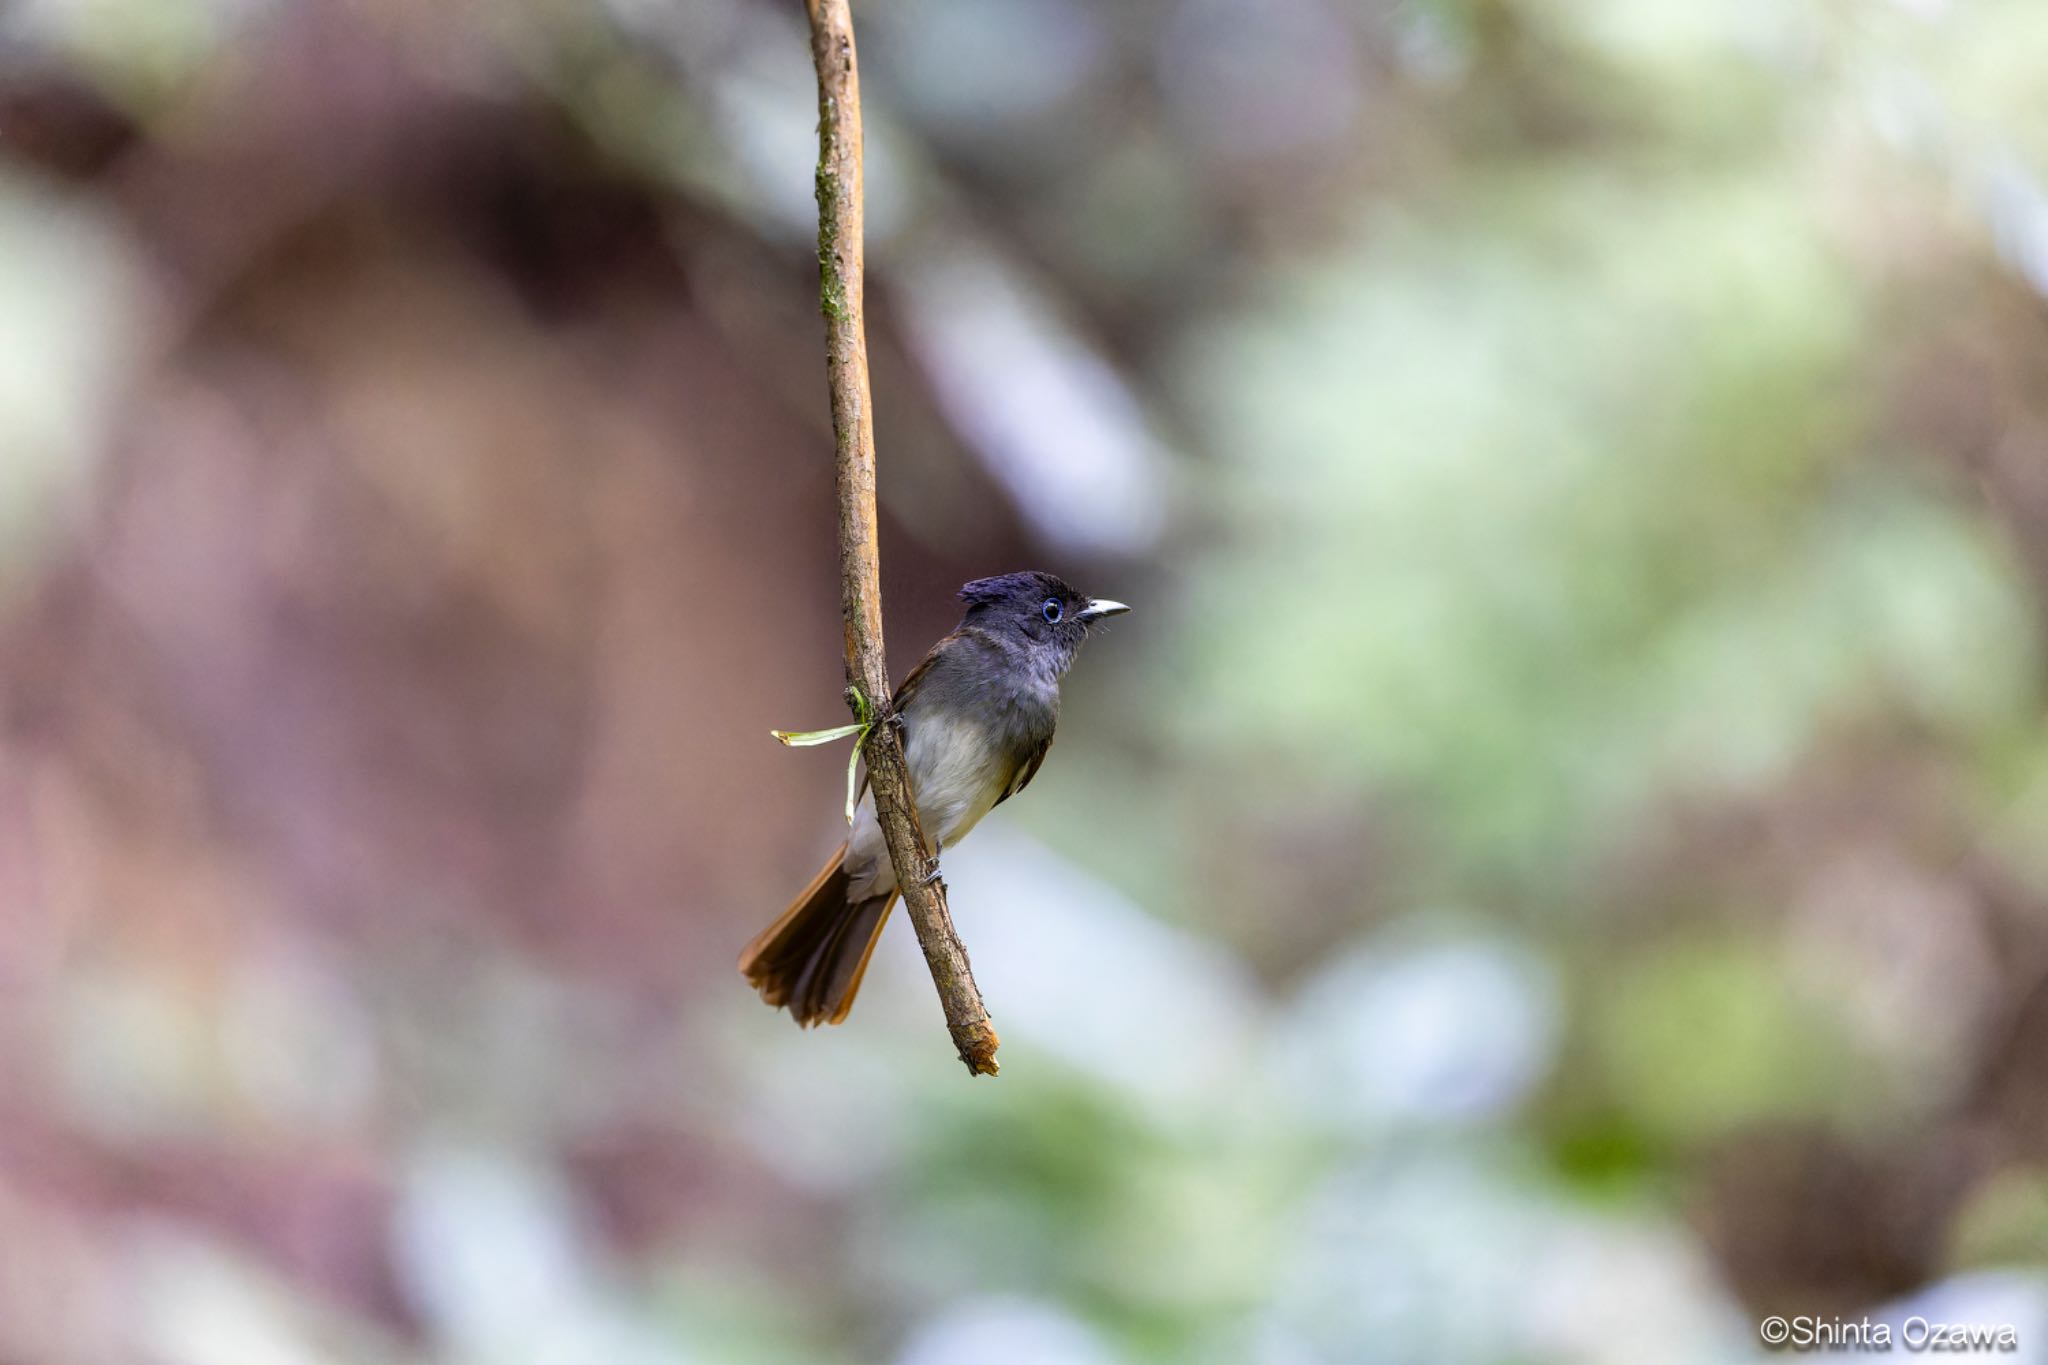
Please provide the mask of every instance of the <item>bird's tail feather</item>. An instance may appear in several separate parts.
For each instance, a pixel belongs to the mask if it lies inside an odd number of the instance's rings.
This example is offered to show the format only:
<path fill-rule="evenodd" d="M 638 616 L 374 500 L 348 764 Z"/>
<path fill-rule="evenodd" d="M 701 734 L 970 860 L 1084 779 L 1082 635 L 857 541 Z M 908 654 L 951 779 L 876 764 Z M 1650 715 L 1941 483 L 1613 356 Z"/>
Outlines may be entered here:
<path fill-rule="evenodd" d="M 838 1024 L 846 1018 L 896 897 L 895 891 L 861 900 L 848 900 L 849 878 L 843 867 L 846 849 L 843 844 L 783 914 L 745 947 L 739 961 L 740 971 L 770 1005 L 787 1006 L 799 1025 Z"/>

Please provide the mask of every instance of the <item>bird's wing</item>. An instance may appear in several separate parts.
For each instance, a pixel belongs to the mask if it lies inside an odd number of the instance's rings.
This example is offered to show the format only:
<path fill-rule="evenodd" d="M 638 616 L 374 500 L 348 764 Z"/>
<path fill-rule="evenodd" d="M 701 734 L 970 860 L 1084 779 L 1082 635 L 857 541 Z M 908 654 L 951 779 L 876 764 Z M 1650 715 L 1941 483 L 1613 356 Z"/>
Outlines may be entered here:
<path fill-rule="evenodd" d="M 940 641 L 924 656 L 899 685 L 892 698 L 892 709 L 900 714 L 914 704 L 916 695 L 943 649 L 954 637 L 950 635 Z"/>
<path fill-rule="evenodd" d="M 1053 735 L 1049 732 L 1043 740 L 1020 765 L 1008 786 L 994 804 L 998 805 L 1025 789 L 1036 775 L 1052 745 Z"/>
<path fill-rule="evenodd" d="M 904 679 L 893 695 L 890 708 L 899 716 L 914 704 L 916 695 L 945 644 L 954 637 L 950 634 L 934 645 Z M 864 764 L 855 795 L 856 803 L 866 794 L 869 784 L 869 777 Z"/>

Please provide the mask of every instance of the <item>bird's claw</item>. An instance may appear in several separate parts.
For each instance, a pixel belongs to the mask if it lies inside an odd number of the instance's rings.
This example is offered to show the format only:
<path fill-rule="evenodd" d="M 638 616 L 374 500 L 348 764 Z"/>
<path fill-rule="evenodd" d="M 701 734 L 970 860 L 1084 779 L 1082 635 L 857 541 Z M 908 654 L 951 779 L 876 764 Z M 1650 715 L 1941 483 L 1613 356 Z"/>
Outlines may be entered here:
<path fill-rule="evenodd" d="M 918 884 L 922 886 L 930 886 L 940 881 L 941 871 L 940 862 L 936 855 L 927 860 L 926 865 L 918 879 Z"/>

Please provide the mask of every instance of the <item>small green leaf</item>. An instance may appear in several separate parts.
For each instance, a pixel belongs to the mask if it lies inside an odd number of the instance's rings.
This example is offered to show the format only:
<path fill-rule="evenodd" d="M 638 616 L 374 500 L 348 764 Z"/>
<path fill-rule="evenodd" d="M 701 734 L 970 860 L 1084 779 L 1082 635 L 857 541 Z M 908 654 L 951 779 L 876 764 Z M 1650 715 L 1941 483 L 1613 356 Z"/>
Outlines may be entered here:
<path fill-rule="evenodd" d="M 849 686 L 848 690 L 857 714 L 860 718 L 857 722 L 828 729 L 802 732 L 771 730 L 771 735 L 782 744 L 791 747 L 811 747 L 850 737 L 855 740 L 848 762 L 847 779 L 846 820 L 850 825 L 855 818 L 857 797 L 857 769 L 864 745 L 874 722 L 873 708 L 858 686 Z"/>
<path fill-rule="evenodd" d="M 852 824 L 855 818 L 857 794 L 856 772 L 868 726 L 861 726 L 861 739 L 854 745 L 849 757 L 847 772 L 847 796 L 845 810 L 845 815 L 848 825 Z"/>
<path fill-rule="evenodd" d="M 810 747 L 861 734 L 867 727 L 860 723 L 853 723 L 829 729 L 799 732 L 772 730 L 771 735 L 787 747 Z"/>

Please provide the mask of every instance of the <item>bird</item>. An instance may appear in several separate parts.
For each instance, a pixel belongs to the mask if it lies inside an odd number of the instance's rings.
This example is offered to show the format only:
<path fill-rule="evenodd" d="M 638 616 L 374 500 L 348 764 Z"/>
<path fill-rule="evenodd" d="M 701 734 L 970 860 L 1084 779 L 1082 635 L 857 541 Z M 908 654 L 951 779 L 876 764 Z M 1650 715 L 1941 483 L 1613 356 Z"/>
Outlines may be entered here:
<path fill-rule="evenodd" d="M 1124 602 L 1086 597 L 1049 572 L 1022 571 L 975 579 L 957 590 L 966 610 L 959 625 L 931 648 L 894 693 L 892 709 L 902 728 L 904 752 L 920 824 L 938 853 L 957 844 L 994 807 L 1023 791 L 1037 774 L 1052 744 L 1059 712 L 1059 684 L 1091 632 L 1107 619 L 1131 610 Z M 743 976 L 769 1005 L 786 1008 L 802 1028 L 845 1021 L 899 891 L 870 792 L 865 792 L 848 838 L 780 916 L 747 944 L 737 964 Z"/>

